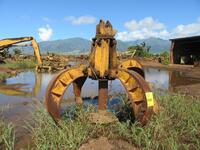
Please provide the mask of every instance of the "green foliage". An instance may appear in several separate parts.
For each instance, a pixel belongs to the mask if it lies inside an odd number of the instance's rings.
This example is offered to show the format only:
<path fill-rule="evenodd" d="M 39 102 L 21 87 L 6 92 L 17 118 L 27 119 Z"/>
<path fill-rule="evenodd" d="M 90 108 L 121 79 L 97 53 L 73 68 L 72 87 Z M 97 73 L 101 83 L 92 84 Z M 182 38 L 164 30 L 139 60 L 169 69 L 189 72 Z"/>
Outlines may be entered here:
<path fill-rule="evenodd" d="M 128 47 L 128 52 L 134 55 L 134 56 L 143 57 L 150 57 L 153 55 L 149 53 L 151 47 L 149 46 L 147 46 L 145 42 L 141 43 L 140 45 L 132 46 Z"/>
<path fill-rule="evenodd" d="M 10 54 L 9 55 L 9 51 L 6 47 L 6 49 L 3 50 L 5 51 L 0 52 L 0 57 L 7 58 L 8 58 Z"/>
<path fill-rule="evenodd" d="M 0 149 L 10 150 L 14 150 L 15 140 L 14 126 L 11 123 L 7 124 L 2 120 L 0 120 Z"/>
<path fill-rule="evenodd" d="M 32 60 L 21 60 L 19 61 L 6 61 L 6 64 L 4 64 L 0 65 L 1 67 L 5 67 L 11 69 L 30 69 L 35 68 L 36 64 L 36 62 Z"/>
<path fill-rule="evenodd" d="M 160 57 L 161 56 L 168 58 L 169 58 L 170 55 L 168 51 L 163 51 L 165 52 L 160 53 Z"/>
<path fill-rule="evenodd" d="M 21 55 L 22 53 L 21 49 L 17 48 L 15 48 L 13 49 L 14 55 Z"/>
<path fill-rule="evenodd" d="M 28 126 L 31 131 L 33 135 L 33 140 L 37 149 L 43 150 L 50 149 L 76 149 L 89 138 L 91 134 L 95 133 L 95 125 L 91 124 L 87 119 L 88 113 L 92 111 L 91 107 L 83 109 L 79 107 L 71 107 L 71 109 L 66 112 L 63 116 L 65 119 L 65 121 L 60 122 L 60 127 L 58 127 L 46 111 L 45 109 L 39 109 L 34 115 L 34 125 L 28 125 Z"/>
<path fill-rule="evenodd" d="M 168 65 L 170 62 L 169 58 L 170 60 L 170 55 L 168 51 L 165 51 L 158 56 L 161 57 L 162 61 L 161 63 L 165 65 Z"/>
<path fill-rule="evenodd" d="M 5 81 L 5 79 L 9 77 L 10 75 L 7 73 L 0 73 L 0 82 Z"/>
<path fill-rule="evenodd" d="M 162 64 L 167 65 L 171 64 L 170 63 L 169 59 L 164 59 L 164 61 L 162 61 Z"/>

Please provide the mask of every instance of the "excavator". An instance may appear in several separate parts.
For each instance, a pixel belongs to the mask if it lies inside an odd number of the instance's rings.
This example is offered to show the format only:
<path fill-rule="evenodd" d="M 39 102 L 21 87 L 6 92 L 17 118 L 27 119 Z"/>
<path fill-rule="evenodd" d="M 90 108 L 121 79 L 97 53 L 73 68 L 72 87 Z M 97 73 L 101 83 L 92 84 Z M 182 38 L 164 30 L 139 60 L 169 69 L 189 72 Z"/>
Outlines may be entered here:
<path fill-rule="evenodd" d="M 5 51 L 5 49 L 9 49 L 8 48 L 15 45 L 16 44 L 24 42 L 31 41 L 31 44 L 34 50 L 35 58 L 36 56 L 37 62 L 36 71 L 40 72 L 43 69 L 50 71 L 52 70 L 52 66 L 45 66 L 42 61 L 40 51 L 39 46 L 35 39 L 32 37 L 20 37 L 18 38 L 9 38 L 0 40 L 0 53 Z"/>

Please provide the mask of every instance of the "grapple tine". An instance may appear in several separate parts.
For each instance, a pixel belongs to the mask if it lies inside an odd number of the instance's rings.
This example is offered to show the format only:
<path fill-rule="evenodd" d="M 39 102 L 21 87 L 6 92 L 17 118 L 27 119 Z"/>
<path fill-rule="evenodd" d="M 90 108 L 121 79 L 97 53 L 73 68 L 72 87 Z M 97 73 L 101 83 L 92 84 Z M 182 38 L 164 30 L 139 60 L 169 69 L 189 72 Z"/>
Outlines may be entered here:
<path fill-rule="evenodd" d="M 122 82 L 122 84 L 125 88 L 128 94 L 129 100 L 130 101 L 132 105 L 129 105 L 133 108 L 134 112 L 135 118 L 143 124 L 145 124 L 146 123 L 148 118 L 154 113 L 154 108 L 153 110 L 154 104 L 149 105 L 148 97 L 146 97 L 146 93 L 152 93 L 148 85 L 143 78 L 143 77 L 136 72 L 129 70 L 123 69 L 119 69 L 117 74 L 117 78 Z M 138 88 L 136 88 L 141 90 L 129 90 L 128 83 L 124 83 L 125 80 L 123 78 L 127 76 L 128 74 L 130 77 L 129 82 L 132 82 L 133 79 L 136 84 L 137 82 Z M 152 99 L 153 102 L 151 103 L 154 103 L 154 99 Z"/>
<path fill-rule="evenodd" d="M 73 87 L 75 98 L 76 103 L 79 105 L 83 104 L 83 101 L 81 97 L 81 91 L 82 87 L 85 82 L 87 78 L 86 76 L 82 76 L 84 77 L 77 78 L 77 79 L 73 81 Z"/>
<path fill-rule="evenodd" d="M 66 90 L 71 83 L 75 86 L 74 89 L 75 96 L 79 97 L 77 98 L 75 97 L 77 103 L 81 103 L 82 102 L 80 99 L 81 89 L 87 77 L 84 73 L 83 71 L 85 70 L 86 66 L 84 65 L 77 68 L 65 69 L 67 70 L 62 71 L 52 79 L 48 86 L 46 91 L 45 100 L 46 106 L 48 111 L 54 119 L 56 122 L 59 118 L 60 120 L 60 104 L 63 96 Z M 70 77 L 69 75 L 70 73 Z M 74 80 L 74 84 L 73 82 Z M 60 82 L 61 81 L 63 82 Z"/>

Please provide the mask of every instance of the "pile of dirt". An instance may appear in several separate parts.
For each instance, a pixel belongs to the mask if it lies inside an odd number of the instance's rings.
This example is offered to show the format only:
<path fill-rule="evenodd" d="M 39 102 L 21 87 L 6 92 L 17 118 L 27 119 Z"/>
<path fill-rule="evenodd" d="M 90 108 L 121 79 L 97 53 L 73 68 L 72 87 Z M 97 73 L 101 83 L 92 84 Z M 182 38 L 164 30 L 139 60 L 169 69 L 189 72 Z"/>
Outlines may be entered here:
<path fill-rule="evenodd" d="M 96 139 L 91 139 L 86 143 L 82 145 L 79 149 L 80 150 L 137 150 L 140 148 L 137 148 L 133 145 L 129 143 L 126 141 L 120 139 L 110 140 L 106 137 L 100 137 Z"/>

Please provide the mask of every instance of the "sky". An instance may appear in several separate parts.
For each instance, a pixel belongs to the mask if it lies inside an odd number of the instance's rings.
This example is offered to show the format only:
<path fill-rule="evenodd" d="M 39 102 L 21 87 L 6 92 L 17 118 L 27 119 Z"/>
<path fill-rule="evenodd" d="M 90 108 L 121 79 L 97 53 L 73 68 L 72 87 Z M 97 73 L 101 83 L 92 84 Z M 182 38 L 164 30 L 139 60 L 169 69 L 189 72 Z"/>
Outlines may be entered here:
<path fill-rule="evenodd" d="M 95 28 L 100 19 L 109 20 L 117 31 L 116 38 L 123 41 L 130 41 L 152 37 L 167 39 L 188 36 L 200 35 L 200 0 L 0 0 L 0 39 L 17 37 L 28 36 L 33 36 L 39 41 L 43 41 L 63 39 L 76 37 L 80 37 L 90 39 L 95 36 Z"/>

